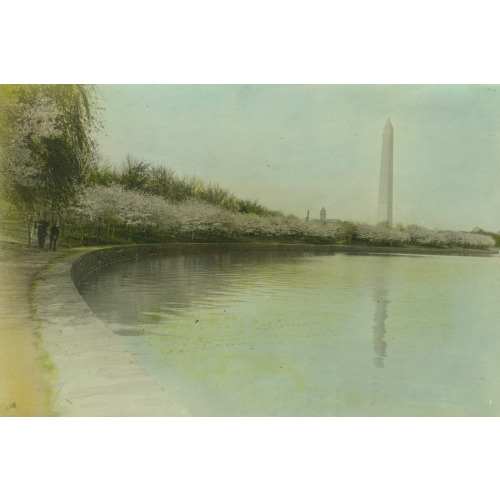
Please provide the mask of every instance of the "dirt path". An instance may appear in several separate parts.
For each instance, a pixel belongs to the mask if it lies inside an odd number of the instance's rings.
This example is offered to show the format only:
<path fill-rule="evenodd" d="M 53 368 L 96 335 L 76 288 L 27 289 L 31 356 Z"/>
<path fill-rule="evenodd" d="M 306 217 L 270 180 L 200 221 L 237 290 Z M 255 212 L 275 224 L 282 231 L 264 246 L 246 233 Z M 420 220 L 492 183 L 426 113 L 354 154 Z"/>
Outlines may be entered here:
<path fill-rule="evenodd" d="M 44 378 L 43 360 L 37 345 L 36 321 L 33 314 L 30 295 L 36 275 L 48 264 L 58 256 L 58 252 L 41 251 L 18 244 L 0 242 L 0 416 L 50 416 L 48 387 Z"/>

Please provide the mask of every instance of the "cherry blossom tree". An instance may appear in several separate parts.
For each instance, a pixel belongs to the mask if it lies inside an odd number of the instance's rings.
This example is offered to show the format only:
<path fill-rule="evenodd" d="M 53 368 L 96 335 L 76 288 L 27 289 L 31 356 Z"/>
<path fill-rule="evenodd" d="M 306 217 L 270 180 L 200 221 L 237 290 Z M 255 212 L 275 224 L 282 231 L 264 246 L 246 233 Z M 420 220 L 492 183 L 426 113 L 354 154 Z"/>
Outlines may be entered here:
<path fill-rule="evenodd" d="M 421 226 L 415 225 L 409 225 L 405 230 L 409 237 L 412 244 L 427 246 L 442 246 L 445 244 L 445 240 L 444 236 L 436 231 L 431 230 Z"/>
<path fill-rule="evenodd" d="M 91 92 L 88 87 L 80 85 L 0 85 L 0 137 L 1 183 L 2 197 L 26 215 L 28 222 L 28 234 L 32 234 L 29 227 L 36 217 L 46 218 L 49 211 L 56 212 L 69 203 L 76 193 L 85 170 L 95 155 L 95 145 L 91 136 L 95 125 Z"/>
<path fill-rule="evenodd" d="M 495 244 L 495 240 L 490 236 L 477 233 L 446 231 L 441 231 L 440 233 L 444 239 L 446 245 L 452 247 L 475 248 L 487 248 Z"/>
<path fill-rule="evenodd" d="M 196 200 L 191 200 L 186 202 L 176 205 L 177 215 L 177 219 L 180 225 L 180 231 L 186 233 L 190 233 L 193 240 L 196 233 L 230 234 L 236 229 L 236 214 L 233 213 L 208 203 L 204 203 Z"/>
<path fill-rule="evenodd" d="M 132 230 L 146 231 L 151 230 L 171 231 L 179 229 L 179 219 L 176 206 L 159 197 L 137 192 L 128 191 L 119 186 L 94 186 L 83 189 L 74 205 L 72 212 L 73 222 L 80 220 L 89 226 L 96 228 L 99 237 L 99 230 L 103 224 L 108 225 L 108 233 L 110 224 L 119 224 L 128 229 L 130 238 Z"/>
<path fill-rule="evenodd" d="M 28 245 L 30 245 L 35 212 L 47 211 L 46 200 L 43 196 L 43 178 L 41 174 L 43 167 L 43 162 L 38 154 L 33 154 L 33 148 L 39 147 L 44 139 L 52 139 L 60 135 L 56 122 L 58 114 L 55 102 L 47 97 L 42 97 L 30 106 L 26 104 L 7 99 L 4 91 L 0 95 L 2 123 L 0 127 L 0 182 L 2 199 L 25 212 L 28 224 Z"/>
<path fill-rule="evenodd" d="M 276 229 L 270 218 L 263 217 L 252 213 L 239 213 L 236 217 L 237 233 L 247 236 L 254 236 L 258 237 L 267 236 L 271 236 L 276 234 Z"/>
<path fill-rule="evenodd" d="M 386 245 L 393 246 L 394 244 L 398 245 L 402 245 L 410 241 L 410 236 L 400 228 L 395 228 L 385 225 L 371 225 L 363 223 L 358 223 L 357 226 L 358 229 L 356 237 L 359 240 L 381 245 Z"/>

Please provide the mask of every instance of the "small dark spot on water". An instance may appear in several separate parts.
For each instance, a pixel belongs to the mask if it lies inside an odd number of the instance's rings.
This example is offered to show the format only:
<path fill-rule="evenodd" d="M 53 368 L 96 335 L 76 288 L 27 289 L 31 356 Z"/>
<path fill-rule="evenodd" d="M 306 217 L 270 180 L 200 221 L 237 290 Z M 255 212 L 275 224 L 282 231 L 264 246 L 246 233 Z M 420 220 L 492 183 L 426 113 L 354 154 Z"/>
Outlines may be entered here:
<path fill-rule="evenodd" d="M 16 402 L 14 402 L 12 403 L 6 407 L 6 410 L 13 409 L 17 407 L 17 406 Z"/>

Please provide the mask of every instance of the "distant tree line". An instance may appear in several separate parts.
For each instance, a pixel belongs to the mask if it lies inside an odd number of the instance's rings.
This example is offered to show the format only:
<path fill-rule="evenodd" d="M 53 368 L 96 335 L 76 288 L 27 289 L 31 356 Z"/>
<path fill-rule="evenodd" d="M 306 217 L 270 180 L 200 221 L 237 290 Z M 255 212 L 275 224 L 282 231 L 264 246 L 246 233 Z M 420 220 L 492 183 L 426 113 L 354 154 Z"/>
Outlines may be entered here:
<path fill-rule="evenodd" d="M 239 198 L 226 189 L 215 183 L 205 183 L 197 177 L 180 177 L 167 167 L 150 163 L 142 160 L 138 160 L 128 155 L 121 168 L 113 168 L 108 165 L 95 165 L 88 171 L 84 181 L 86 186 L 119 186 L 128 191 L 140 192 L 160 197 L 172 203 L 179 203 L 196 200 L 213 205 L 232 212 L 249 213 L 257 215 L 277 215 L 279 212 L 269 210 L 255 201 Z"/>

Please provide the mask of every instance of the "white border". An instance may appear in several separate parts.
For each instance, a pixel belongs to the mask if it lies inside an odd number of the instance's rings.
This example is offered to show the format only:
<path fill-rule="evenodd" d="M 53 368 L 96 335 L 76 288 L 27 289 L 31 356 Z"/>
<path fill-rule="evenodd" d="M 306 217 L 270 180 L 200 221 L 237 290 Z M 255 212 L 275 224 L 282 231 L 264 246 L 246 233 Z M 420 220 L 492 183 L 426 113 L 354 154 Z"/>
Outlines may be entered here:
<path fill-rule="evenodd" d="M 1 83 L 499 83 L 496 9 L 493 2 L 466 3 L 429 1 L 413 2 L 287 2 L 270 0 L 253 2 L 216 1 L 154 2 L 89 2 L 72 5 L 65 2 L 9 2 L 3 5 Z M 71 498 L 277 498 L 426 498 L 489 498 L 496 494 L 494 459 L 498 438 L 498 419 L 5 419 L 0 422 L 2 490 L 6 498 L 29 498 L 35 495 L 54 499 Z"/>

